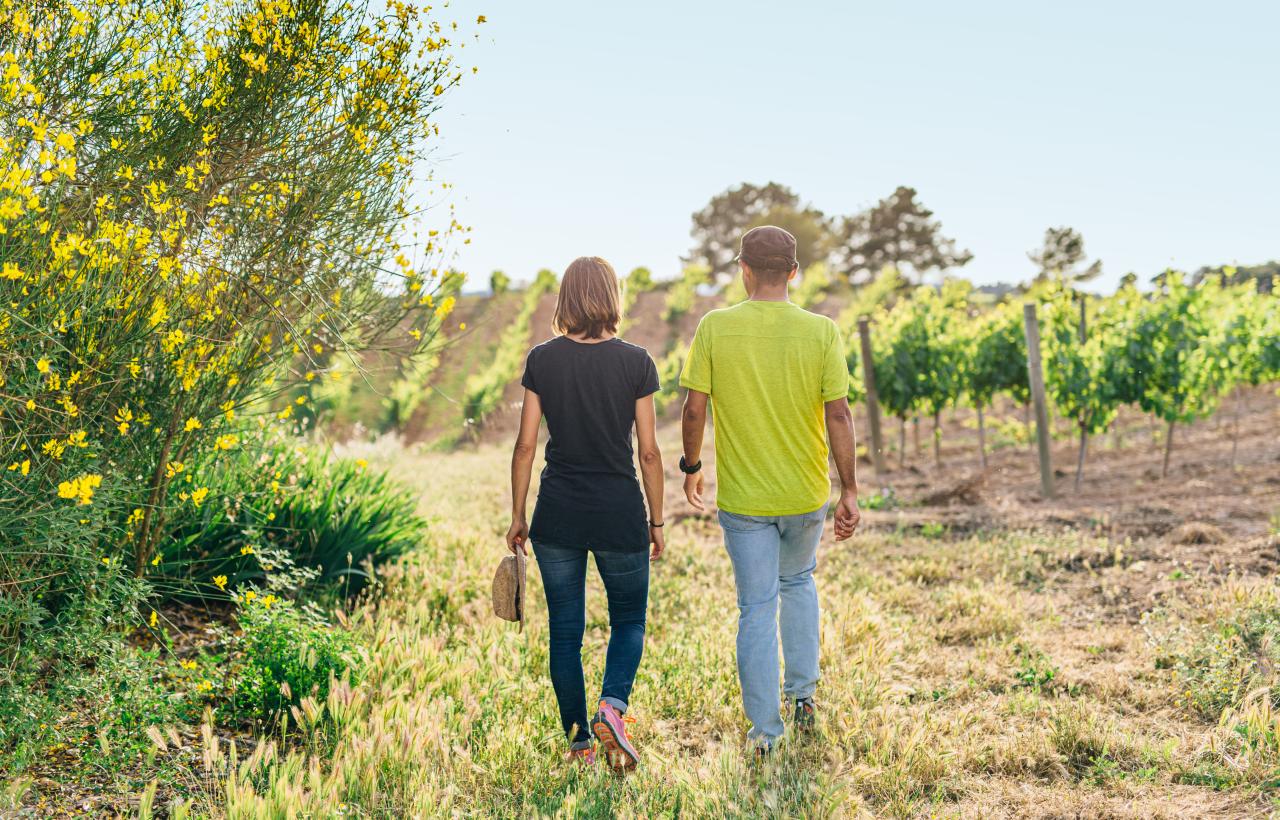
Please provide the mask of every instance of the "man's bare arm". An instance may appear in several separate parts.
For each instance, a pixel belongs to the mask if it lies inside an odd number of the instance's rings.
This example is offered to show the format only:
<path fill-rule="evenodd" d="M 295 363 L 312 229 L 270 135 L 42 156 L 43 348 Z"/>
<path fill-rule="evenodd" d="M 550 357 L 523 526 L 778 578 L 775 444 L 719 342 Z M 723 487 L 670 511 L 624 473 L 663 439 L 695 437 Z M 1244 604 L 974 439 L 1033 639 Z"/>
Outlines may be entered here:
<path fill-rule="evenodd" d="M 682 413 L 682 435 L 685 463 L 689 465 L 700 463 L 707 415 L 708 394 L 690 389 L 687 393 Z M 684 487 L 687 500 L 699 512 L 705 511 L 705 503 L 702 497 L 704 484 L 702 470 L 695 474 L 685 476 Z"/>
<path fill-rule="evenodd" d="M 851 536 L 860 518 L 857 503 L 858 490 L 856 468 L 856 439 L 853 415 L 846 397 L 825 403 L 824 410 L 833 459 L 842 485 L 840 499 L 836 506 L 835 523 L 837 540 L 845 540 Z"/>

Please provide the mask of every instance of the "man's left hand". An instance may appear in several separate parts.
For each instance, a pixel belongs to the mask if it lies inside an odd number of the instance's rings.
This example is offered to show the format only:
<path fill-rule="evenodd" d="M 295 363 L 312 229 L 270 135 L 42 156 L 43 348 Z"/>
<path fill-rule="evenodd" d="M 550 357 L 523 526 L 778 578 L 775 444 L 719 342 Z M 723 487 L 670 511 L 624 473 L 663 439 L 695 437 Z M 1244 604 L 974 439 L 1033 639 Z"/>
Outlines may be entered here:
<path fill-rule="evenodd" d="M 857 493 L 842 493 L 835 510 L 835 533 L 837 542 L 846 540 L 852 536 L 860 520 L 860 514 L 857 501 Z"/>
<path fill-rule="evenodd" d="M 684 489 L 686 498 L 692 507 L 697 511 L 701 513 L 706 511 L 706 507 L 703 498 L 703 491 L 704 485 L 702 471 L 697 473 L 685 476 L 684 483 Z"/>

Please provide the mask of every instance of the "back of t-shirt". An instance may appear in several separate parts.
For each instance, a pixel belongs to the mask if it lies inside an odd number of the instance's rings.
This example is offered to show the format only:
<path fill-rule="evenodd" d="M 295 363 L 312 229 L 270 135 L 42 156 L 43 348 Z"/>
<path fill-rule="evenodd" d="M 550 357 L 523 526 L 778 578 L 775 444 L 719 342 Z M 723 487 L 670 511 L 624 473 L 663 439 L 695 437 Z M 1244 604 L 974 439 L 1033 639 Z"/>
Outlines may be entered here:
<path fill-rule="evenodd" d="M 715 427 L 717 502 L 721 509 L 743 515 L 789 515 L 815 511 L 830 499 L 830 485 L 824 403 L 848 395 L 848 372 L 839 332 L 831 319 L 804 310 L 793 303 L 749 300 L 733 307 L 709 312 L 700 322 L 680 379 L 681 386 L 710 395 Z"/>
<path fill-rule="evenodd" d="M 632 439 L 636 400 L 659 390 L 656 367 L 646 350 L 616 338 L 598 343 L 582 343 L 561 335 L 530 350 L 521 384 L 539 396 L 550 435 L 545 450 L 546 463 L 541 480 L 540 497 L 555 497 L 590 509 L 608 503 L 609 496 L 619 490 L 619 481 L 636 484 Z"/>

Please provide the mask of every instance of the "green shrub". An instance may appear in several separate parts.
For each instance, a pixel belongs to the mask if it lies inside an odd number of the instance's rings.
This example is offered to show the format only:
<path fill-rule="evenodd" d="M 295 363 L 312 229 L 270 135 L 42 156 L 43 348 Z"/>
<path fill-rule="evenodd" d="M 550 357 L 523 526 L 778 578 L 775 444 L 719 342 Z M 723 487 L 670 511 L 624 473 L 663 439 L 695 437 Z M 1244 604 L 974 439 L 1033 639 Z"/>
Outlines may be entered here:
<path fill-rule="evenodd" d="M 495 270 L 491 273 L 490 280 L 490 290 L 494 296 L 500 295 L 506 292 L 510 288 L 511 280 L 507 274 L 500 270 Z"/>
<path fill-rule="evenodd" d="M 268 722 L 309 696 L 322 703 L 328 695 L 331 681 L 358 677 L 362 664 L 352 633 L 328 623 L 316 608 L 253 589 L 246 589 L 237 594 L 236 619 L 241 633 L 236 637 L 231 691 L 228 703 L 223 709 L 224 717 L 236 720 L 256 720 Z"/>
<path fill-rule="evenodd" d="M 662 320 L 669 322 L 674 322 L 689 312 L 695 304 L 697 288 L 712 281 L 710 269 L 702 265 L 689 265 L 682 272 L 681 276 L 671 284 L 667 296 L 667 300 L 662 313 Z"/>
<path fill-rule="evenodd" d="M 245 448 L 215 463 L 194 467 L 191 484 L 210 487 L 212 500 L 199 507 L 188 504 L 174 522 L 153 578 L 156 588 L 167 596 L 186 598 L 216 595 L 246 582 L 259 582 L 282 558 L 317 572 L 311 584 L 354 596 L 372 581 L 377 567 L 405 553 L 424 540 L 428 524 L 416 512 L 417 501 L 411 491 L 360 461 L 344 460 L 276 440 L 260 448 Z"/>
<path fill-rule="evenodd" d="M 489 366 L 468 380 L 465 391 L 464 404 L 464 415 L 469 423 L 474 424 L 481 421 L 498 407 L 509 383 L 516 377 L 527 350 L 531 319 L 543 295 L 554 292 L 559 284 L 554 272 L 543 268 L 525 293 L 520 311 L 505 331 Z"/>
<path fill-rule="evenodd" d="M 668 353 L 657 362 L 660 390 L 654 398 L 659 412 L 665 412 L 668 407 L 679 395 L 679 377 L 682 370 L 687 353 L 687 346 L 681 341 L 675 345 Z"/>
<path fill-rule="evenodd" d="M 1272 705 L 1280 707 L 1280 680 L 1274 670 L 1280 666 L 1280 586 L 1267 584 L 1253 587 L 1231 586 L 1214 598 L 1184 611 L 1162 611 L 1147 619 L 1148 632 L 1159 651 L 1157 667 L 1171 669 L 1176 679 L 1179 702 L 1208 719 L 1217 720 L 1226 710 L 1239 706 L 1251 692 L 1262 690 Z"/>
<path fill-rule="evenodd" d="M 75 637 L 68 633 L 55 654 L 65 657 L 57 668 L 34 669 L 29 663 L 0 685 L 0 771 L 17 774 L 44 756 L 55 743 L 77 750 L 61 760 L 60 777 L 72 781 L 82 777 L 101 782 L 104 774 L 127 766 L 153 751 L 144 733 L 149 726 L 197 719 L 200 706 L 176 691 L 165 678 L 159 650 L 142 651 L 126 645 L 105 631 Z M 78 662 L 67 662 L 72 653 Z"/>
<path fill-rule="evenodd" d="M 645 267 L 636 267 L 626 277 L 622 288 L 621 319 L 617 332 L 621 336 L 630 325 L 629 315 L 639 295 L 653 289 L 655 285 L 650 270 Z"/>
<path fill-rule="evenodd" d="M 809 309 L 819 303 L 826 295 L 828 288 L 832 285 L 833 277 L 826 263 L 819 262 L 810 265 L 802 271 L 799 283 L 794 290 L 793 301 L 802 308 Z"/>
<path fill-rule="evenodd" d="M 722 292 L 724 302 L 726 306 L 732 306 L 747 300 L 749 296 L 744 283 L 740 274 L 734 273 Z"/>

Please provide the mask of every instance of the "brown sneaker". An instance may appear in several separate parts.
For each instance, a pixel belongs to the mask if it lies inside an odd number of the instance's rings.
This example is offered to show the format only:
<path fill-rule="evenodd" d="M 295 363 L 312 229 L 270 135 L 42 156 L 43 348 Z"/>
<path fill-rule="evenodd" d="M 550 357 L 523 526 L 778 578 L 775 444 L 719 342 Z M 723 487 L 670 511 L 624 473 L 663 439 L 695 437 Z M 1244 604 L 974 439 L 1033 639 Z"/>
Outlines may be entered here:
<path fill-rule="evenodd" d="M 811 733 L 816 728 L 816 707 L 811 696 L 807 698 L 796 698 L 795 703 L 794 724 L 797 731 L 803 733 Z"/>

